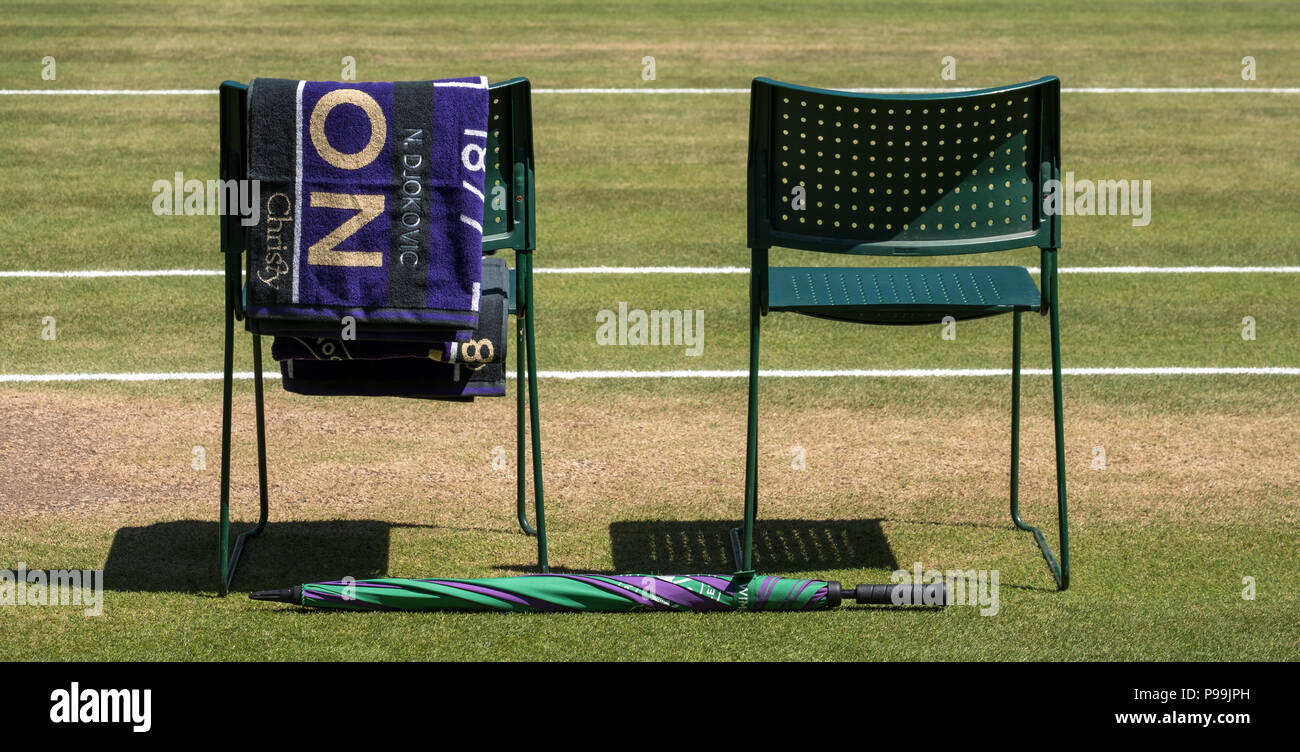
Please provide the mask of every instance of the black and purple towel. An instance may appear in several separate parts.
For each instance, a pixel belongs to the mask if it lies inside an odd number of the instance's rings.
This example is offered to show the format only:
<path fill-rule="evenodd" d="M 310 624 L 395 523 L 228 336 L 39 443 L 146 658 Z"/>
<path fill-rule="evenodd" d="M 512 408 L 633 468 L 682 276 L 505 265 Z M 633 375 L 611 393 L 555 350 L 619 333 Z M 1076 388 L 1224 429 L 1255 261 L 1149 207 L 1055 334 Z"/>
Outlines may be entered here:
<path fill-rule="evenodd" d="M 385 360 L 397 358 L 425 358 L 439 362 L 465 364 L 472 367 L 487 363 L 505 363 L 508 343 L 508 269 L 503 259 L 496 257 L 483 258 L 482 292 L 479 325 L 475 331 L 458 332 L 456 339 L 448 341 L 430 341 L 426 332 L 423 340 L 408 339 L 418 335 L 416 331 L 374 333 L 351 340 L 341 339 L 336 323 L 324 332 L 334 336 L 307 335 L 275 336 L 270 353 L 275 360 Z M 367 330 L 361 329 L 357 333 L 364 336 Z"/>
<path fill-rule="evenodd" d="M 245 306 L 249 330 L 260 333 L 291 332 L 295 323 L 337 325 L 347 315 L 359 324 L 454 331 L 476 329 L 479 317 L 483 203 L 488 121 L 488 83 L 482 77 L 418 82 L 338 83 L 259 78 L 252 81 L 249 93 L 249 178 L 260 181 L 259 223 L 247 231 L 248 262 Z"/>
<path fill-rule="evenodd" d="M 508 339 L 508 270 L 503 259 L 492 257 L 483 259 L 483 291 L 478 329 L 461 339 L 448 342 L 414 342 L 367 339 L 350 340 L 302 336 L 276 336 L 272 343 L 272 356 L 280 362 L 284 388 L 291 392 L 312 395 L 394 396 L 446 400 L 470 400 L 474 397 L 505 396 L 505 363 Z"/>
<path fill-rule="evenodd" d="M 307 395 L 358 396 L 388 396 L 460 401 L 470 401 L 475 397 L 499 397 L 505 395 L 505 367 L 503 363 L 491 363 L 474 368 L 461 364 L 440 363 L 426 358 L 399 358 L 384 360 L 281 360 L 281 373 L 286 391 Z"/>

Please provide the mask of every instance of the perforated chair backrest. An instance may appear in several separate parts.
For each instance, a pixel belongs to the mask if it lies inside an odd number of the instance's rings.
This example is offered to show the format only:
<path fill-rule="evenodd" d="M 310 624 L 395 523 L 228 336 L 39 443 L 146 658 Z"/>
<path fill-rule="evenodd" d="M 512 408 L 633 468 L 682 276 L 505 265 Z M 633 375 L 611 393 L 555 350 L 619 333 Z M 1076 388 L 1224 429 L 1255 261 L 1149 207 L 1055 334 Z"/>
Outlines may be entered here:
<path fill-rule="evenodd" d="M 489 86 L 489 124 L 486 161 L 483 251 L 488 252 L 504 249 L 530 251 L 535 248 L 534 163 L 532 133 L 530 83 L 526 78 L 515 78 Z M 222 180 L 247 179 L 247 85 L 227 80 L 221 87 L 221 157 L 220 172 Z M 236 252 L 244 250 L 243 235 L 238 216 L 230 215 L 222 218 L 222 250 Z"/>
<path fill-rule="evenodd" d="M 523 77 L 491 85 L 489 92 L 488 157 L 486 163 L 483 249 L 487 252 L 503 249 L 530 251 L 535 248 L 534 164 L 532 132 L 530 82 Z"/>
<path fill-rule="evenodd" d="M 1059 79 L 1050 77 L 1001 88 L 947 94 L 917 95 L 858 94 L 798 86 L 758 77 L 752 85 L 748 177 L 748 232 L 750 248 L 782 247 L 818 251 L 878 255 L 938 255 L 976 253 L 1026 247 L 1055 248 L 1059 246 L 1059 217 L 1043 213 L 1042 189 L 1049 179 L 1059 179 Z"/>

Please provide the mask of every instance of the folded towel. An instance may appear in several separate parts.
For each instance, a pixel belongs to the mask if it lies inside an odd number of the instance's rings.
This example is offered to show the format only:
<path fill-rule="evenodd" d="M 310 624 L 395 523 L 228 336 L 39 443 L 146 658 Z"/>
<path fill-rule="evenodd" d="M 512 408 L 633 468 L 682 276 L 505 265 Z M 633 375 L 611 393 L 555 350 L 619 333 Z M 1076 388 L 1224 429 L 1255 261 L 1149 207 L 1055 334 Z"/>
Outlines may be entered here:
<path fill-rule="evenodd" d="M 285 322 L 316 322 L 337 326 L 342 316 L 353 316 L 355 322 L 472 331 L 478 324 L 488 106 L 486 78 L 435 81 L 386 83 L 350 83 L 254 79 L 249 90 L 249 178 L 260 181 L 259 223 L 248 230 L 248 265 L 245 309 L 248 330 L 260 333 L 288 332 Z"/>
<path fill-rule="evenodd" d="M 497 362 L 474 369 L 463 365 L 442 363 L 427 359 L 399 358 L 386 360 L 286 360 L 281 362 L 283 385 L 287 391 L 307 395 L 390 396 L 417 398 L 462 400 L 477 397 L 499 397 L 505 395 L 505 365 Z"/>
<path fill-rule="evenodd" d="M 406 341 L 393 339 L 394 333 L 378 333 L 359 328 L 356 340 L 316 336 L 278 336 L 273 340 L 271 353 L 274 360 L 379 360 L 395 358 L 427 358 L 441 362 L 474 365 L 505 362 L 508 339 L 508 270 L 503 259 L 488 256 L 483 261 L 483 282 L 479 326 L 475 332 L 460 332 L 456 338 L 449 341 Z M 333 323 L 327 333 L 338 334 L 338 327 Z M 413 336 L 410 331 L 395 336 Z"/>

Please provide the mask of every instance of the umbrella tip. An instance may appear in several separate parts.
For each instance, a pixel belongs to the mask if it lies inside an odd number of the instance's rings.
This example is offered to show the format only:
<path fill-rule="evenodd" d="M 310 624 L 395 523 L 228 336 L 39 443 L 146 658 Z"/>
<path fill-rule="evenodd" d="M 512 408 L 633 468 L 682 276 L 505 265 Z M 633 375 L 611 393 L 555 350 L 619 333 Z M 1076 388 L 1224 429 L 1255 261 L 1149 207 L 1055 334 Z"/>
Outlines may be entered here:
<path fill-rule="evenodd" d="M 268 590 L 249 592 L 249 598 L 255 600 L 296 604 L 301 602 L 301 587 L 283 588 L 282 589 Z"/>

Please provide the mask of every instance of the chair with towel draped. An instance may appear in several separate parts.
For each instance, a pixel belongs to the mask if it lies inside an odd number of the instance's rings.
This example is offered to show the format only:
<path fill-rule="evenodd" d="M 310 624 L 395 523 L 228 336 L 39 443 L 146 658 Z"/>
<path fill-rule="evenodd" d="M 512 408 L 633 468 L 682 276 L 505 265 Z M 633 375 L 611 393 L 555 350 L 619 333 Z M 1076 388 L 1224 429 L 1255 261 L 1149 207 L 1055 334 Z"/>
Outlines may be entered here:
<path fill-rule="evenodd" d="M 516 316 L 517 403 L 516 420 L 517 475 L 516 512 L 522 531 L 537 538 L 539 568 L 548 572 L 546 530 L 542 482 L 534 326 L 535 310 L 532 277 L 535 236 L 534 171 L 529 80 L 517 77 L 488 87 L 488 123 L 482 167 L 484 173 L 482 235 L 483 254 L 514 250 L 516 267 L 508 272 L 508 313 Z M 238 214 L 224 211 L 221 221 L 221 247 L 225 257 L 225 326 L 220 521 L 220 593 L 228 592 L 246 541 L 266 530 L 268 505 L 261 339 L 252 324 L 253 376 L 258 463 L 260 511 L 256 525 L 239 535 L 230 547 L 230 458 L 234 336 L 235 322 L 245 320 L 247 297 L 242 278 L 245 251 L 251 252 Z M 249 85 L 228 81 L 220 86 L 220 174 L 222 181 L 245 180 L 249 177 Z M 532 444 L 532 478 L 535 501 L 535 526 L 529 522 L 527 511 L 527 445 Z M 487 296 L 488 272 L 485 264 L 483 295 Z"/>
<path fill-rule="evenodd" d="M 1059 175 L 1059 80 L 1050 76 L 1023 84 L 968 92 L 925 95 L 852 94 L 755 79 L 752 86 L 748 166 L 748 244 L 752 251 L 747 456 L 743 525 L 732 532 L 738 568 L 751 570 L 757 501 L 757 399 L 760 318 L 772 311 L 789 311 L 832 320 L 872 324 L 924 324 L 1009 313 L 1013 314 L 1010 509 L 1015 527 L 1032 533 L 1061 591 L 1069 586 L 1069 564 L 1063 433 L 1057 269 L 1060 234 L 1060 213 L 1046 210 L 1042 201 Z M 1034 310 L 1049 317 L 1052 366 L 1060 563 L 1039 529 L 1021 519 L 1018 502 L 1021 313 Z M 895 267 L 771 267 L 767 261 L 772 247 L 829 253 L 892 256 L 927 256 L 982 253 L 1036 246 L 1041 250 L 1041 293 L 1024 266 Z"/>

